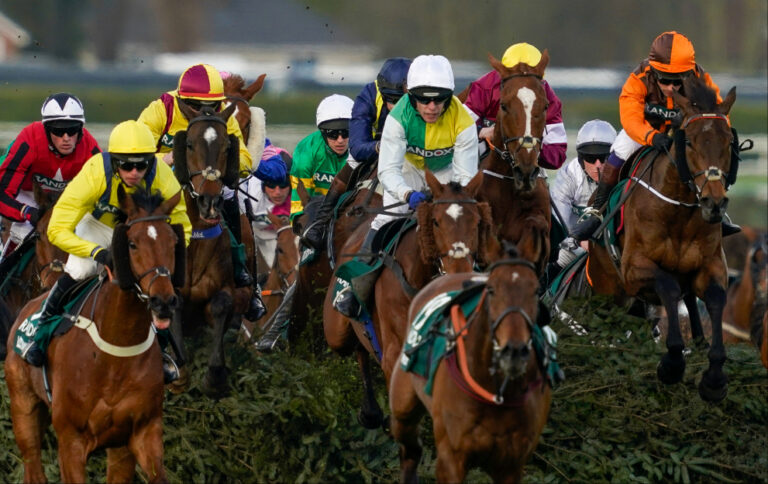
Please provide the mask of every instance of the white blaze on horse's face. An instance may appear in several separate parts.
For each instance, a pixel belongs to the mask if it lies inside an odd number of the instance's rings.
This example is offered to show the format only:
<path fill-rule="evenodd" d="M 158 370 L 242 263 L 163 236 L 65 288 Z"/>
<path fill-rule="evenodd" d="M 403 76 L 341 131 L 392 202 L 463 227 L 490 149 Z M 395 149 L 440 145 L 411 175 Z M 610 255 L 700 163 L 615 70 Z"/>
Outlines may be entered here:
<path fill-rule="evenodd" d="M 205 131 L 204 135 L 203 136 L 205 140 L 209 145 L 211 144 L 217 139 L 217 135 L 216 130 L 212 127 L 208 127 Z"/>
<path fill-rule="evenodd" d="M 517 95 L 521 102 L 524 108 L 526 120 L 524 137 L 532 137 L 532 111 L 536 98 L 536 94 L 530 89 L 526 87 L 523 87 L 518 90 Z M 530 152 L 533 146 L 523 146 Z"/>
<path fill-rule="evenodd" d="M 149 237 L 153 240 L 156 240 L 157 238 L 157 231 L 155 227 L 151 225 L 148 228 L 147 233 Z"/>
<path fill-rule="evenodd" d="M 445 213 L 450 216 L 454 221 L 458 221 L 459 217 L 462 215 L 463 211 L 462 207 L 458 204 L 454 203 L 452 203 L 448 208 Z"/>
<path fill-rule="evenodd" d="M 513 272 L 512 277 L 512 282 L 518 281 L 516 280 L 520 278 L 519 273 L 515 272 Z"/>

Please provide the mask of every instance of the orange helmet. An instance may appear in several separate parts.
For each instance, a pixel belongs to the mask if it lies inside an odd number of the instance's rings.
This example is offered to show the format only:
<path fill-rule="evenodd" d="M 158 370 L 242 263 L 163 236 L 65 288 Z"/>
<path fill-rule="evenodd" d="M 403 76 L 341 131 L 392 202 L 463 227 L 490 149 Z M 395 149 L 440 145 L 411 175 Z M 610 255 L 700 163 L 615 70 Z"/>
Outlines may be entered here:
<path fill-rule="evenodd" d="M 220 73 L 216 68 L 206 64 L 197 64 L 186 69 L 179 79 L 178 90 L 178 96 L 182 99 L 195 99 L 203 101 L 221 101 L 226 99 L 224 94 L 223 83 Z"/>
<path fill-rule="evenodd" d="M 648 58 L 650 65 L 656 70 L 664 73 L 677 74 L 695 70 L 695 54 L 693 45 L 689 39 L 683 35 L 674 31 L 669 31 L 661 34 L 653 41 Z"/>

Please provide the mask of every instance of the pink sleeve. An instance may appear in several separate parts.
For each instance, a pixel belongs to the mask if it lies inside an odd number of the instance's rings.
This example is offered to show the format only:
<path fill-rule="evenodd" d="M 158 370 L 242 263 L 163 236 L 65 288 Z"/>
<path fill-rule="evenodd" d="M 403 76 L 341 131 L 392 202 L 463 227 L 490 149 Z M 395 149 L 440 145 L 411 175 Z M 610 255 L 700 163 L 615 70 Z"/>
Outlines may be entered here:
<path fill-rule="evenodd" d="M 495 121 L 499 106 L 500 75 L 494 70 L 488 73 L 470 84 L 469 92 L 466 100 L 464 104 L 472 110 L 481 120 L 484 119 Z"/>

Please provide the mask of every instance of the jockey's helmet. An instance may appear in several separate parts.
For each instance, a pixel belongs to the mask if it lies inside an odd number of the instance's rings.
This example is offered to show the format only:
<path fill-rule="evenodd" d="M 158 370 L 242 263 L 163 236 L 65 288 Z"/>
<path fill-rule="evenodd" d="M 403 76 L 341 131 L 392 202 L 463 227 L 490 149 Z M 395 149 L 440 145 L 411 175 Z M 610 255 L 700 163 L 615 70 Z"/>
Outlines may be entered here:
<path fill-rule="evenodd" d="M 128 120 L 121 123 L 114 127 L 109 137 L 108 150 L 112 159 L 113 170 L 124 163 L 145 163 L 150 164 L 155 161 L 155 155 L 156 145 L 152 134 L 150 130 L 145 124 L 132 120 Z"/>
<path fill-rule="evenodd" d="M 648 58 L 651 67 L 656 71 L 662 73 L 679 75 L 695 70 L 695 53 L 693 45 L 689 39 L 683 35 L 674 31 L 670 31 L 663 33 L 656 37 L 651 46 Z"/>
<path fill-rule="evenodd" d="M 348 129 L 354 102 L 349 97 L 337 94 L 333 94 L 325 98 L 318 105 L 316 113 L 316 124 L 319 129 Z"/>
<path fill-rule="evenodd" d="M 578 132 L 577 137 L 577 151 L 579 162 L 583 165 L 584 158 L 597 156 L 604 161 L 609 154 L 612 145 L 617 136 L 617 132 L 611 124 L 603 120 L 595 119 L 585 123 Z"/>
<path fill-rule="evenodd" d="M 538 66 L 542 56 L 541 52 L 533 45 L 526 43 L 516 43 L 507 48 L 502 57 L 501 63 L 506 67 L 511 68 L 520 63 L 524 63 L 532 67 Z"/>
<path fill-rule="evenodd" d="M 407 79 L 407 84 L 409 92 L 413 94 L 410 101 L 414 102 L 416 98 L 424 99 L 433 98 L 436 102 L 439 100 L 443 102 L 452 96 L 455 86 L 454 81 L 454 77 L 451 65 L 447 58 L 441 55 L 420 55 L 414 59 L 409 69 Z"/>
<path fill-rule="evenodd" d="M 222 101 L 226 99 L 224 92 L 222 77 L 217 69 L 210 65 L 206 64 L 198 64 L 190 67 L 184 71 L 179 80 L 177 92 L 180 99 L 191 99 L 201 101 Z"/>
<path fill-rule="evenodd" d="M 378 89 L 382 96 L 396 102 L 405 92 L 408 71 L 411 64 L 411 60 L 403 57 L 394 57 L 386 60 L 378 73 L 376 82 Z"/>
<path fill-rule="evenodd" d="M 57 93 L 51 95 L 46 98 L 41 108 L 42 122 L 46 127 L 58 127 L 62 128 L 69 127 L 79 124 L 81 128 L 85 121 L 83 104 L 78 98 L 73 95 L 66 93 Z"/>

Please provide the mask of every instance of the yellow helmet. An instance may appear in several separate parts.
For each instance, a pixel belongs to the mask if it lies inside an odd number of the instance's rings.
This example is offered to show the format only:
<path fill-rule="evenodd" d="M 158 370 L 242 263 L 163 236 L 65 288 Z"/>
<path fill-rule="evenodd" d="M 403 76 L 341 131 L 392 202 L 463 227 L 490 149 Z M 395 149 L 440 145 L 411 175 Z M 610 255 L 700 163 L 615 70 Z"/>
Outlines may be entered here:
<path fill-rule="evenodd" d="M 133 120 L 128 120 L 117 125 L 112 131 L 109 139 L 108 150 L 111 153 L 128 154 L 154 154 L 156 150 L 156 145 L 152 133 L 146 125 Z"/>
<path fill-rule="evenodd" d="M 182 99 L 195 99 L 203 101 L 222 101 L 226 99 L 224 93 L 223 82 L 219 71 L 214 67 L 207 64 L 197 64 L 186 69 L 179 79 L 178 90 L 178 96 Z"/>
<path fill-rule="evenodd" d="M 520 63 L 524 63 L 532 67 L 534 67 L 538 65 L 541 59 L 542 53 L 535 47 L 527 43 L 518 43 L 509 47 L 504 53 L 502 59 L 502 64 L 507 67 L 511 68 Z"/>

